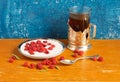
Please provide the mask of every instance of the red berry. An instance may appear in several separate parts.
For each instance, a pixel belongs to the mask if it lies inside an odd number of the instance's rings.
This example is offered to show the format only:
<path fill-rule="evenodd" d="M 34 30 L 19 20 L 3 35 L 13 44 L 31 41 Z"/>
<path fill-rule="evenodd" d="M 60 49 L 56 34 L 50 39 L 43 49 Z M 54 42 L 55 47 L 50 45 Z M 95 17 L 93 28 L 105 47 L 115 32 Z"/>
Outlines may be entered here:
<path fill-rule="evenodd" d="M 46 48 L 42 46 L 41 45 L 40 50 L 43 52 L 47 51 L 46 50 Z"/>
<path fill-rule="evenodd" d="M 51 45 L 51 43 L 47 43 L 47 45 Z"/>
<path fill-rule="evenodd" d="M 25 46 L 24 50 L 29 50 L 29 46 Z"/>
<path fill-rule="evenodd" d="M 46 60 L 46 65 L 51 65 L 52 63 L 49 59 L 47 62 Z"/>
<path fill-rule="evenodd" d="M 27 43 L 26 42 L 26 46 L 29 46 L 31 44 Z"/>
<path fill-rule="evenodd" d="M 35 44 L 35 42 L 31 41 L 30 44 L 31 45 Z"/>
<path fill-rule="evenodd" d="M 103 57 L 99 57 L 97 60 L 101 62 L 103 61 Z"/>
<path fill-rule="evenodd" d="M 42 65 L 46 65 L 46 61 L 42 61 L 41 63 Z"/>
<path fill-rule="evenodd" d="M 43 41 L 43 43 L 47 43 L 47 41 Z"/>
<path fill-rule="evenodd" d="M 41 44 L 41 41 L 39 40 L 36 41 L 37 44 Z"/>
<path fill-rule="evenodd" d="M 43 52 L 44 51 L 40 49 L 36 50 L 39 52 Z"/>
<path fill-rule="evenodd" d="M 49 67 L 47 68 L 54 69 L 55 67 L 55 65 L 49 65 Z"/>
<path fill-rule="evenodd" d="M 72 56 L 72 57 L 77 58 L 78 56 L 77 52 L 76 54 L 75 52 Z"/>
<path fill-rule="evenodd" d="M 10 57 L 14 60 L 16 60 L 16 57 L 14 56 Z"/>
<path fill-rule="evenodd" d="M 28 52 L 32 55 L 34 54 L 34 51 L 30 49 Z"/>
<path fill-rule="evenodd" d="M 56 45 L 52 45 L 50 46 L 54 48 L 55 46 Z"/>
<path fill-rule="evenodd" d="M 56 58 L 54 57 L 49 60 L 52 62 L 52 65 L 56 65 L 57 63 Z"/>
<path fill-rule="evenodd" d="M 53 47 L 49 47 L 48 50 L 53 50 Z"/>
<path fill-rule="evenodd" d="M 78 55 L 79 55 L 83 56 L 84 52 L 82 51 L 78 51 Z"/>
<path fill-rule="evenodd" d="M 41 65 L 47 65 L 49 63 L 46 63 L 50 61 L 48 59 L 44 59 L 41 63 L 43 64 Z"/>
<path fill-rule="evenodd" d="M 55 58 L 50 58 L 52 59 L 47 59 L 43 60 L 42 64 L 45 65 L 56 65 L 57 63 L 57 62 Z"/>
<path fill-rule="evenodd" d="M 8 61 L 8 62 L 13 63 L 14 61 L 13 57 L 12 59 L 11 57 Z"/>
<path fill-rule="evenodd" d="M 76 49 L 72 52 L 77 53 L 80 51 L 77 49 Z"/>
<path fill-rule="evenodd" d="M 49 54 L 49 51 L 47 50 L 43 53 L 48 54 Z"/>
<path fill-rule="evenodd" d="M 37 51 L 37 47 L 33 47 L 33 49 L 32 47 L 33 51 Z"/>
<path fill-rule="evenodd" d="M 44 48 L 45 47 L 48 46 L 46 44 L 42 44 Z"/>
<path fill-rule="evenodd" d="M 31 63 L 28 67 L 31 69 L 33 69 L 35 66 L 35 64 Z"/>
<path fill-rule="evenodd" d="M 53 62 L 52 60 L 52 65 L 56 65 L 57 63 L 57 61 L 55 59 Z"/>
<path fill-rule="evenodd" d="M 28 67 L 28 62 L 24 62 L 23 65 L 24 67 Z"/>
<path fill-rule="evenodd" d="M 41 63 L 37 63 L 36 67 L 37 65 L 37 69 L 43 69 L 44 68 L 42 64 Z"/>
<path fill-rule="evenodd" d="M 60 60 L 64 60 L 65 58 L 66 57 L 62 56 L 58 59 Z"/>

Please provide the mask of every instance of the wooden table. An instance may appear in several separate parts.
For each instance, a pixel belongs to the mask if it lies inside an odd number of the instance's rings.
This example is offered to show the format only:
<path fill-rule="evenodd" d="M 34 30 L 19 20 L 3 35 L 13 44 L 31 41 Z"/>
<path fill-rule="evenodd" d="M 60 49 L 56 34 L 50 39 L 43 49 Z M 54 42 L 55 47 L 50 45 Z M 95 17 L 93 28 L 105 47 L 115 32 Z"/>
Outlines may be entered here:
<path fill-rule="evenodd" d="M 0 42 L 0 82 L 34 82 L 45 81 L 51 82 L 56 81 L 54 82 L 60 81 L 64 82 L 75 81 L 73 82 L 82 81 L 114 81 L 112 82 L 120 81 L 120 40 L 91 40 L 92 46 L 93 47 L 84 54 L 84 55 L 88 55 L 99 54 L 104 58 L 104 61 L 102 62 L 95 61 L 89 60 L 81 60 L 72 65 L 66 65 L 58 64 L 60 70 L 54 69 L 48 69 L 45 71 L 41 71 L 37 69 L 32 69 L 26 68 L 22 66 L 23 62 L 27 61 L 30 62 L 35 63 L 41 60 L 34 60 L 27 58 L 20 54 L 17 48 L 20 43 L 26 40 L 27 39 L 1 39 Z M 69 58 L 72 59 L 74 58 L 70 56 L 73 52 L 67 49 L 65 49 L 65 51 L 56 58 L 58 58 L 61 56 L 65 56 L 65 58 Z M 13 54 L 15 54 L 21 58 L 20 60 L 16 60 L 12 63 L 9 63 L 8 60 L 12 55 Z M 59 40 L 61 41 L 65 44 L 67 44 L 67 40 Z"/>

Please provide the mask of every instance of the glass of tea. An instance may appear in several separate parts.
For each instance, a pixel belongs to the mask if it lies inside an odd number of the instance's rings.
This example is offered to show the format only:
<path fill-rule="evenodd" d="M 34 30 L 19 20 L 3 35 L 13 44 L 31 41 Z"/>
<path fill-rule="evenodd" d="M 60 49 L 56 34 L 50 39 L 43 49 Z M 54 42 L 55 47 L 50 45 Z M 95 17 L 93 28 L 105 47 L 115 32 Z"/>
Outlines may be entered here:
<path fill-rule="evenodd" d="M 91 46 L 91 45 L 89 41 L 90 41 L 90 37 L 91 27 L 93 27 L 93 33 L 92 37 L 93 39 L 96 35 L 96 25 L 90 23 L 90 16 L 91 8 L 85 6 L 83 7 L 78 6 L 74 6 L 70 8 L 69 11 L 68 27 L 68 45 L 67 47 L 71 50 L 79 49 L 80 50 L 87 50 L 92 47 Z"/>

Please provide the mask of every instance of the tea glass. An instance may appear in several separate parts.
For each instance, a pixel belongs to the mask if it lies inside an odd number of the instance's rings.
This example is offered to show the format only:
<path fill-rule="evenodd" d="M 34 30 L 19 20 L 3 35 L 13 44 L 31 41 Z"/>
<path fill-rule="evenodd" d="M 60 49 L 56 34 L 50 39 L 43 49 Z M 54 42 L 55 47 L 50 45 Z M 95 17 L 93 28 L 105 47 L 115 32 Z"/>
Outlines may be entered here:
<path fill-rule="evenodd" d="M 95 38 L 96 34 L 96 25 L 90 23 L 90 16 L 91 8 L 85 6 L 83 7 L 78 6 L 74 6 L 70 8 L 69 11 L 68 27 L 68 44 L 67 48 L 69 48 L 71 50 L 76 50 L 74 49 L 82 50 L 86 50 L 90 49 L 92 45 L 90 43 L 90 37 L 91 27 L 93 27 L 93 31 L 92 38 Z"/>

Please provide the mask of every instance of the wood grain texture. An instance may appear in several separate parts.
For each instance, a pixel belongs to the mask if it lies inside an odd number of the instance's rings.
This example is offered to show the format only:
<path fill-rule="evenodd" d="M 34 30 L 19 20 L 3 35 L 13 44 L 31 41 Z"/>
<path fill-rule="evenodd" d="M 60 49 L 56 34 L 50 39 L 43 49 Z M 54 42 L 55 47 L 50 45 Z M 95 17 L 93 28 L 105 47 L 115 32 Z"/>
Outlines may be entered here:
<path fill-rule="evenodd" d="M 35 69 L 31 69 L 23 67 L 22 66 L 23 62 L 27 61 L 29 62 L 36 63 L 41 60 L 34 60 L 27 58 L 23 56 L 18 52 L 17 47 L 20 43 L 26 40 L 27 39 L 1 39 L 0 42 L 0 82 L 19 82 L 17 81 L 24 82 L 38 82 L 42 81 L 47 82 L 58 82 L 56 81 L 64 82 L 68 82 L 72 81 L 76 82 L 83 81 L 98 81 L 96 82 L 103 81 L 114 81 L 112 82 L 120 81 L 120 77 L 119 79 L 120 73 L 120 44 L 120 40 L 91 40 L 92 46 L 93 47 L 84 54 L 85 55 L 101 54 L 99 55 L 105 58 L 103 62 L 94 61 L 90 60 L 81 60 L 72 65 L 65 65 L 59 64 L 60 70 L 54 69 L 48 69 L 44 72 L 40 72 L 40 70 Z M 56 58 L 58 58 L 61 56 L 65 56 L 65 58 L 67 58 L 74 59 L 70 56 L 73 52 L 67 49 L 65 49 L 65 51 Z M 8 62 L 9 57 L 11 57 L 13 53 L 17 55 L 22 59 L 18 60 L 17 60 L 13 63 L 12 64 Z M 59 41 L 61 41 L 67 45 L 67 40 L 63 40 L 63 39 Z"/>

